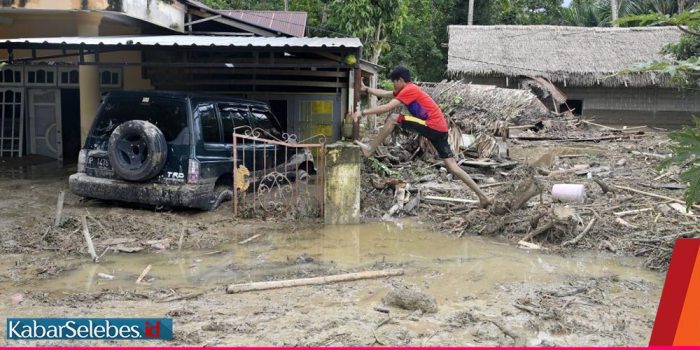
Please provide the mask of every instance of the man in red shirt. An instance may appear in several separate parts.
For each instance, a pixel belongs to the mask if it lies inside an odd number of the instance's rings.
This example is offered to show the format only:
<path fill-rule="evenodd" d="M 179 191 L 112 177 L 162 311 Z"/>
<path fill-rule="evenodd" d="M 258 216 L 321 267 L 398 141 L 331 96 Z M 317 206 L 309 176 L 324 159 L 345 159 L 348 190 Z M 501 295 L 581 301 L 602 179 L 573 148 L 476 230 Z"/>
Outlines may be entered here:
<path fill-rule="evenodd" d="M 453 174 L 464 182 L 478 196 L 481 207 L 487 207 L 493 203 L 463 169 L 456 163 L 450 146 L 448 142 L 448 125 L 443 113 L 433 99 L 419 87 L 412 82 L 410 71 L 402 66 L 396 66 L 389 75 L 394 87 L 394 91 L 371 88 L 362 85 L 362 91 L 383 98 L 393 98 L 389 103 L 369 109 L 356 111 L 352 116 L 356 120 L 365 115 L 383 114 L 391 111 L 403 105 L 407 108 L 408 114 L 391 115 L 386 120 L 385 125 L 380 131 L 377 137 L 368 145 L 355 141 L 361 148 L 366 157 L 371 156 L 379 145 L 390 135 L 396 125 L 400 124 L 403 129 L 413 130 L 430 141 L 436 149 L 440 158 L 444 161 L 445 167 Z"/>

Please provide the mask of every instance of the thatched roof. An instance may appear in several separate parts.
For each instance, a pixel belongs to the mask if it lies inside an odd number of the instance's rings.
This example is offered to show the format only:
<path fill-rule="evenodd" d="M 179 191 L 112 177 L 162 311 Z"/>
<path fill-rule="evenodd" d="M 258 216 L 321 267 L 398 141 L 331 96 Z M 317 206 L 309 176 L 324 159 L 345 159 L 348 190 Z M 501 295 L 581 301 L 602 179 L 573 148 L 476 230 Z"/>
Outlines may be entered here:
<path fill-rule="evenodd" d="M 674 27 L 616 28 L 596 28 L 549 26 L 449 26 L 448 75 L 456 76 L 540 76 L 548 78 L 554 82 L 577 86 L 590 86 L 600 84 L 606 86 L 631 86 L 668 85 L 668 77 L 650 73 L 611 77 L 614 73 L 632 65 L 661 59 L 659 52 L 664 45 L 680 40 L 680 31 Z"/>

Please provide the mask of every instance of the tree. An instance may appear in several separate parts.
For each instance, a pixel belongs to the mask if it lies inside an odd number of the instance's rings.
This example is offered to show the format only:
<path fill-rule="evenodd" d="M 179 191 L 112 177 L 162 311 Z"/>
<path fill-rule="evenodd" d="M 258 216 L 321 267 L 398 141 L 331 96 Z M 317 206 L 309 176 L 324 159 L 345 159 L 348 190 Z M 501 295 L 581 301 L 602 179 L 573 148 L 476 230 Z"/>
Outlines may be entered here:
<path fill-rule="evenodd" d="M 559 15 L 562 8 L 562 0 L 494 0 L 496 10 L 494 13 L 495 16 L 493 22 L 497 24 L 527 25 L 548 24 L 557 24 L 559 21 Z"/>
<path fill-rule="evenodd" d="M 671 56 L 659 61 L 637 66 L 624 70 L 621 74 L 629 74 L 643 72 L 659 72 L 669 74 L 677 85 L 684 89 L 700 90 L 700 4 L 696 4 L 693 10 L 684 11 L 672 16 L 665 15 L 659 12 L 622 18 L 617 22 L 623 25 L 674 25 L 684 33 L 681 40 L 664 48 L 663 53 Z M 681 131 L 670 133 L 669 137 L 675 142 L 671 147 L 674 156 L 662 162 L 661 167 L 667 167 L 673 164 L 682 168 L 681 179 L 690 183 L 684 194 L 688 209 L 700 198 L 700 118 L 695 118 L 695 127 L 687 127 Z"/>
<path fill-rule="evenodd" d="M 379 62 L 383 65 L 390 68 L 402 64 L 411 70 L 416 80 L 429 81 L 438 81 L 442 79 L 445 71 L 445 54 L 441 48 L 441 43 L 447 41 L 447 29 L 448 18 L 444 16 L 436 16 L 435 13 L 444 13 L 452 5 L 452 1 L 444 0 L 413 0 L 408 7 L 408 12 L 416 15 L 407 18 L 402 32 L 389 38 L 391 49 Z"/>
<path fill-rule="evenodd" d="M 388 39 L 400 35 L 408 15 L 406 0 L 384 0 L 380 1 L 366 0 L 335 0 L 329 4 L 328 9 L 329 15 L 327 27 L 337 32 L 360 38 L 364 45 L 366 55 L 372 63 L 378 63 L 383 50 L 389 49 Z"/>

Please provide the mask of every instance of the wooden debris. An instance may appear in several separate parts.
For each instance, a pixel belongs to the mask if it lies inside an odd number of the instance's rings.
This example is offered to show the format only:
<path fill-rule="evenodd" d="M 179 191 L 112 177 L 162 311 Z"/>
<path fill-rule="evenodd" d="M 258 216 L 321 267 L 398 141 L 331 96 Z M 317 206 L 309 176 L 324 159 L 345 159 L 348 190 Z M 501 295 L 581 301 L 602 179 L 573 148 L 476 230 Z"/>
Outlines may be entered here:
<path fill-rule="evenodd" d="M 471 161 L 463 160 L 459 162 L 460 165 L 464 165 L 474 167 L 488 168 L 495 169 L 509 169 L 513 168 L 520 163 L 516 161 L 508 161 L 498 162 L 490 160 L 491 161 Z"/>
<path fill-rule="evenodd" d="M 118 245 L 113 248 L 116 252 L 131 253 L 135 253 L 143 250 L 145 248 L 138 246 L 130 246 Z"/>
<path fill-rule="evenodd" d="M 136 284 L 140 284 L 143 283 L 143 280 L 150 270 L 151 270 L 152 266 L 150 263 L 142 272 L 135 282 Z"/>
<path fill-rule="evenodd" d="M 137 241 L 137 239 L 136 238 L 116 237 L 118 238 L 113 238 L 107 239 L 101 242 L 100 243 L 105 246 L 119 245 L 121 244 L 132 243 Z"/>
<path fill-rule="evenodd" d="M 101 279 L 108 280 L 113 280 L 115 276 L 104 273 L 101 273 L 101 272 L 96 275 Z"/>
<path fill-rule="evenodd" d="M 182 229 L 178 242 L 178 252 L 180 252 L 184 241 L 184 237 L 186 232 L 186 229 Z"/>
<path fill-rule="evenodd" d="M 242 284 L 232 284 L 227 287 L 227 293 L 231 294 L 252 291 L 257 291 L 301 286 L 312 285 L 320 285 L 333 283 L 386 277 L 399 276 L 404 274 L 404 269 L 391 269 L 387 270 L 370 271 L 318 277 L 277 281 L 257 282 Z"/>
<path fill-rule="evenodd" d="M 668 156 L 666 155 L 652 153 L 646 152 L 632 151 L 631 153 L 635 155 L 639 155 L 663 160 L 664 159 L 668 158 Z"/>
<path fill-rule="evenodd" d="M 521 241 L 528 241 L 537 236 L 545 232 L 555 226 L 555 221 L 551 221 L 540 227 L 538 229 L 534 230 L 521 239 Z"/>
<path fill-rule="evenodd" d="M 473 204 L 479 204 L 479 200 L 473 200 L 454 198 L 435 196 L 426 196 L 422 198 L 428 201 L 450 202 L 452 203 Z"/>
<path fill-rule="evenodd" d="M 686 184 L 672 183 L 651 184 L 647 183 L 641 183 L 642 186 L 657 189 L 683 190 L 687 188 L 688 187 Z"/>
<path fill-rule="evenodd" d="M 508 201 L 506 211 L 502 208 L 495 208 L 494 212 L 501 215 L 508 211 L 512 212 L 521 208 L 532 198 L 542 193 L 541 184 L 533 177 L 529 177 L 521 182 L 516 189 L 511 199 Z"/>
<path fill-rule="evenodd" d="M 95 250 L 89 231 L 86 217 L 84 214 L 81 218 L 83 235 L 87 245 L 88 249 L 88 251 L 93 261 L 93 262 L 97 263 L 99 262 L 99 258 Z"/>
<path fill-rule="evenodd" d="M 563 242 L 562 245 L 563 247 L 571 245 L 575 245 L 577 243 L 590 231 L 597 220 L 597 217 L 594 216 L 587 225 L 582 232 L 572 239 L 568 241 Z"/>
<path fill-rule="evenodd" d="M 684 204 L 674 203 L 669 203 L 668 205 L 673 209 L 680 213 L 684 215 L 693 216 L 695 215 L 692 211 L 687 209 L 687 208 Z"/>
<path fill-rule="evenodd" d="M 614 190 L 612 189 L 605 183 L 601 180 L 596 178 L 592 179 L 599 185 L 604 194 L 608 193 L 609 192 L 614 193 Z"/>
<path fill-rule="evenodd" d="M 243 245 L 252 241 L 262 236 L 263 234 L 264 233 L 261 233 L 254 235 L 242 241 L 238 242 L 239 245 Z"/>
<path fill-rule="evenodd" d="M 630 223 L 623 219 L 619 217 L 614 220 L 621 225 L 630 228 L 638 228 L 638 226 L 630 224 Z"/>
<path fill-rule="evenodd" d="M 522 247 L 522 248 L 534 250 L 541 250 L 544 248 L 540 245 L 532 243 L 522 240 L 521 239 L 518 243 L 518 245 Z"/>
<path fill-rule="evenodd" d="M 62 214 L 64 203 L 65 193 L 64 191 L 60 191 L 58 197 L 55 218 L 53 227 L 56 228 L 60 227 L 62 219 Z"/>
<path fill-rule="evenodd" d="M 645 212 L 651 211 L 654 209 L 652 208 L 643 208 L 641 209 L 631 210 L 619 212 L 615 212 L 614 215 L 618 217 L 622 217 L 624 216 L 637 214 Z"/>
<path fill-rule="evenodd" d="M 635 189 L 630 187 L 614 185 L 614 187 L 631 192 L 641 194 L 647 196 L 670 201 L 682 204 L 685 204 L 685 201 L 679 199 L 673 198 L 666 196 L 648 192 L 643 191 Z M 700 205 L 694 204 L 692 206 L 693 208 L 700 209 Z"/>
<path fill-rule="evenodd" d="M 163 303 L 176 301 L 183 300 L 187 300 L 196 298 L 205 294 L 205 292 L 198 292 L 194 293 L 186 294 L 184 295 L 167 297 L 156 301 L 159 303 Z"/>

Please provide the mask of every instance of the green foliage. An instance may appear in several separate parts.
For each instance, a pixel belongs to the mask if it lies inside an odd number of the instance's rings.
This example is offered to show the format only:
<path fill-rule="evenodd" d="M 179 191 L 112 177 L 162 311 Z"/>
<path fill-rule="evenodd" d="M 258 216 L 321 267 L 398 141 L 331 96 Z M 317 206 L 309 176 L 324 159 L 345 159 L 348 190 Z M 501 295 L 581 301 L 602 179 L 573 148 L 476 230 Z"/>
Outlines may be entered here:
<path fill-rule="evenodd" d="M 696 202 L 700 199 L 700 156 L 700 118 L 695 117 L 695 127 L 687 127 L 680 131 L 670 133 L 669 137 L 677 143 L 671 146 L 673 154 L 671 158 L 664 160 L 661 164 L 661 168 L 666 168 L 672 165 L 677 165 L 683 168 L 687 166 L 680 176 L 681 180 L 688 182 L 689 186 L 686 190 L 684 194 L 686 205 L 688 209 Z"/>
<path fill-rule="evenodd" d="M 609 21 L 609 17 L 606 12 L 610 7 L 606 8 L 600 1 L 594 0 L 574 0 L 568 8 L 562 9 L 561 16 L 562 24 L 573 26 L 592 27 L 607 25 Z"/>
<path fill-rule="evenodd" d="M 668 46 L 664 48 L 662 52 L 668 54 L 672 55 L 675 59 L 680 60 L 687 60 L 693 57 L 700 56 L 700 36 L 697 36 L 688 34 L 684 34 L 678 43 L 669 44 Z"/>
<path fill-rule="evenodd" d="M 562 0 L 496 0 L 494 3 L 495 8 L 493 22 L 500 24 L 523 25 L 556 24 L 559 22 L 559 16 L 562 6 Z"/>
<path fill-rule="evenodd" d="M 371 157 L 365 159 L 365 164 L 370 168 L 372 172 L 380 175 L 386 177 L 400 177 L 400 172 L 390 169 L 384 164 L 375 158 Z"/>
<path fill-rule="evenodd" d="M 409 2 L 408 11 L 414 16 L 408 16 L 402 31 L 393 35 L 388 39 L 391 43 L 391 49 L 379 62 L 390 69 L 395 66 L 401 64 L 410 69 L 414 76 L 414 80 L 425 81 L 441 80 L 444 72 L 444 54 L 440 47 L 441 41 L 446 43 L 446 27 L 445 18 L 436 18 L 430 15 L 439 10 L 434 7 L 444 7 L 448 1 L 440 0 L 416 0 Z"/>
<path fill-rule="evenodd" d="M 338 32 L 357 37 L 361 39 L 365 47 L 365 54 L 371 62 L 377 63 L 382 51 L 390 48 L 388 38 L 400 35 L 404 27 L 408 14 L 407 0 L 384 0 L 380 1 L 368 0 L 336 0 L 329 3 L 328 10 L 329 14 L 328 27 Z"/>

